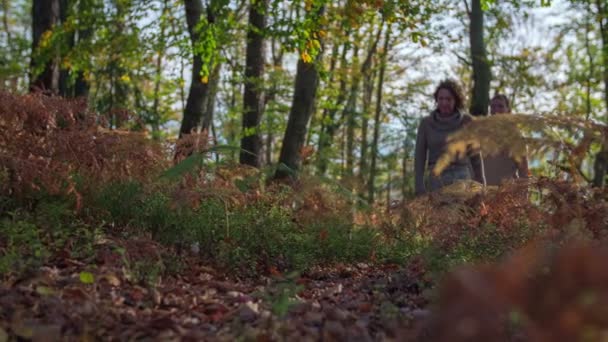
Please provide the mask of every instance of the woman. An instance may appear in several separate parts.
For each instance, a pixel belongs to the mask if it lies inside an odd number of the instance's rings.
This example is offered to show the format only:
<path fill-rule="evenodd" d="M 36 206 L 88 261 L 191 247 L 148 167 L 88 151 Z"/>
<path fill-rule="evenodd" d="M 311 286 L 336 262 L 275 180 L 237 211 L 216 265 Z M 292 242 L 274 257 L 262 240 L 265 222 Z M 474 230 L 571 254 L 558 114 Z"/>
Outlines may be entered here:
<path fill-rule="evenodd" d="M 526 158 L 523 158 L 519 163 L 506 152 L 503 152 L 494 156 L 484 156 L 484 170 L 487 185 L 499 185 L 506 180 L 520 178 L 528 178 L 528 163 Z M 491 99 L 490 106 L 491 115 L 500 115 L 509 114 L 511 110 L 508 98 L 505 95 L 497 94 Z"/>
<path fill-rule="evenodd" d="M 470 116 L 461 112 L 464 106 L 464 98 L 459 85 L 453 80 L 444 80 L 439 84 L 434 93 L 434 97 L 437 107 L 430 115 L 423 118 L 418 128 L 415 153 L 415 191 L 416 195 L 424 194 L 428 191 L 434 191 L 459 180 L 478 179 L 479 161 L 478 155 L 473 157 L 467 156 L 455 160 L 438 176 L 431 175 L 428 188 L 424 185 L 424 172 L 432 170 L 440 157 L 445 152 L 447 145 L 447 136 L 459 130 L 473 120 Z"/>

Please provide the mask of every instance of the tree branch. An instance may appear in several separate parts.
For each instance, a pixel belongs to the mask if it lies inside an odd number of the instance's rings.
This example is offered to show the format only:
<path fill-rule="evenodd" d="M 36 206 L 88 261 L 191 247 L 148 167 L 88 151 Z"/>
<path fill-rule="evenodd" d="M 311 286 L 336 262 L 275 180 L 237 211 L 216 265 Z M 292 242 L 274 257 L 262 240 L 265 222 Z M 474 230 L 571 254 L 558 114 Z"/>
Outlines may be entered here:
<path fill-rule="evenodd" d="M 462 56 L 456 52 L 454 50 L 453 54 L 457 57 L 457 59 L 469 66 L 472 66 L 472 61 L 469 61 L 466 57 Z"/>
<path fill-rule="evenodd" d="M 471 13 L 471 11 L 469 6 L 467 0 L 463 0 L 463 1 L 465 8 L 466 12 L 470 19 Z"/>

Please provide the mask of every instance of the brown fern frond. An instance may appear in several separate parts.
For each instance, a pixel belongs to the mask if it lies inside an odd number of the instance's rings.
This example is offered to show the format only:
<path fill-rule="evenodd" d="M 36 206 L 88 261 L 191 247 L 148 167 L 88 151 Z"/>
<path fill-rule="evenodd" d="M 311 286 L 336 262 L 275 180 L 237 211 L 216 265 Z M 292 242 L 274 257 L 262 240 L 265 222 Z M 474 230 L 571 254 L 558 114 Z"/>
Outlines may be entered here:
<path fill-rule="evenodd" d="M 605 125 L 583 120 L 576 117 L 549 115 L 542 116 L 536 115 L 510 114 L 476 118 L 471 124 L 449 137 L 449 144 L 446 152 L 438 161 L 433 172 L 440 173 L 455 159 L 470 152 L 471 149 L 481 151 L 483 155 L 496 155 L 505 153 L 517 161 L 528 156 L 543 156 L 552 151 L 560 151 L 567 156 L 570 172 L 577 181 L 582 180 L 577 171 L 588 153 L 592 145 L 596 144 L 601 145 L 606 143 L 606 135 L 608 127 Z"/>

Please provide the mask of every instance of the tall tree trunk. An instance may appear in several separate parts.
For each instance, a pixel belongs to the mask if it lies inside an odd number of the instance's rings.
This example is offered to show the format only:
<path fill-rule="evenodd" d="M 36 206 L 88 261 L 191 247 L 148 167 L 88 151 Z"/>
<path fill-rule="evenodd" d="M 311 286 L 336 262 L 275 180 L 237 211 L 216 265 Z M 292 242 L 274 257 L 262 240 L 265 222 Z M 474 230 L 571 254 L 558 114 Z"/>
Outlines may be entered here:
<path fill-rule="evenodd" d="M 229 108 L 237 108 L 238 97 L 240 92 L 242 94 L 241 88 L 242 84 L 239 82 L 240 76 L 239 67 L 233 64 L 231 70 L 230 93 Z M 229 126 L 232 128 L 228 130 L 227 135 L 228 143 L 232 144 L 236 144 L 237 137 L 238 133 L 234 127 L 238 127 L 238 123 L 236 119 L 233 118 L 229 118 Z M 236 160 L 238 152 L 234 149 L 231 153 L 231 160 Z"/>
<path fill-rule="evenodd" d="M 314 61 L 307 63 L 301 57 L 298 61 L 292 102 L 279 159 L 279 164 L 274 177 L 278 179 L 298 176 L 293 173 L 299 171 L 301 161 L 301 157 L 300 153 L 303 146 L 307 131 L 307 126 L 315 107 L 316 96 L 319 83 L 319 73 L 316 66 L 321 62 L 322 56 L 322 49 L 320 49 Z M 323 5 L 309 13 L 313 16 L 322 16 L 325 10 L 325 6 Z"/>
<path fill-rule="evenodd" d="M 386 208 L 387 212 L 390 211 L 391 197 L 392 181 L 392 177 L 391 170 L 389 167 L 388 172 L 387 179 L 388 177 L 386 188 Z"/>
<path fill-rule="evenodd" d="M 352 177 L 354 173 L 355 155 L 354 157 L 355 139 L 355 131 L 357 124 L 357 104 L 356 102 L 359 97 L 359 93 L 362 76 L 367 77 L 371 77 L 372 63 L 373 56 L 376 52 L 378 43 L 381 37 L 384 25 L 384 22 L 380 22 L 377 32 L 374 36 L 374 24 L 370 29 L 370 47 L 368 48 L 364 62 L 359 67 L 360 69 L 355 72 L 352 81 L 350 93 L 343 115 L 346 119 L 347 124 L 346 161 L 346 165 L 345 176 Z M 354 55 L 357 55 L 357 49 L 355 49 Z"/>
<path fill-rule="evenodd" d="M 375 67 L 370 73 L 365 75 L 363 79 L 363 87 L 362 112 L 361 137 L 361 148 L 359 172 L 359 177 L 362 185 L 364 186 L 368 177 L 369 167 L 368 155 L 369 145 L 368 137 L 369 123 L 371 116 L 372 100 L 374 88 L 374 81 L 376 74 Z"/>
<path fill-rule="evenodd" d="M 408 174 L 407 165 L 409 157 L 409 151 L 406 144 L 404 144 L 404 148 L 402 164 L 402 173 L 401 177 L 402 179 L 401 186 L 402 198 L 405 199 L 407 195 L 408 191 L 407 190 L 407 178 Z"/>
<path fill-rule="evenodd" d="M 160 23 L 159 41 L 158 42 L 156 54 L 155 77 L 154 81 L 153 104 L 152 112 L 153 116 L 151 121 L 152 132 L 157 133 L 160 129 L 160 121 L 161 115 L 159 107 L 160 105 L 160 91 L 162 76 L 162 63 L 164 58 L 166 47 L 166 29 L 165 16 L 169 9 L 168 4 L 168 0 L 163 0 L 162 2 L 161 15 L 159 19 Z"/>
<path fill-rule="evenodd" d="M 10 45 L 12 42 L 12 36 L 11 31 L 9 25 L 9 0 L 2 0 L 2 7 L 3 15 L 2 20 L 3 26 L 7 39 L 8 48 L 10 49 L 13 47 Z"/>
<path fill-rule="evenodd" d="M 272 163 L 272 153 L 274 136 L 272 131 L 273 129 L 273 121 L 271 116 L 270 115 L 266 115 L 266 124 L 268 128 L 268 131 L 266 136 L 265 147 L 265 165 L 271 165 Z"/>
<path fill-rule="evenodd" d="M 58 70 L 57 61 L 53 58 L 46 62 L 41 73 L 37 74 L 32 73 L 37 66 L 38 51 L 41 41 L 45 32 L 52 30 L 59 20 L 59 14 L 60 7 L 59 0 L 33 0 L 32 7 L 32 53 L 30 83 L 30 91 L 42 90 L 46 93 L 56 93 L 58 86 Z"/>
<path fill-rule="evenodd" d="M 266 114 L 266 126 L 267 132 L 265 144 L 265 164 L 268 165 L 272 164 L 273 147 L 274 137 L 274 116 Z M 271 47 L 273 66 L 273 70 L 280 70 L 282 67 L 284 52 L 277 44 L 280 44 L 275 37 L 273 38 L 270 45 Z M 264 98 L 264 105 L 266 109 L 268 104 L 275 100 L 279 90 L 277 83 L 273 81 L 268 92 Z"/>
<path fill-rule="evenodd" d="M 249 23 L 247 33 L 246 62 L 245 71 L 245 81 L 243 99 L 243 112 L 242 127 L 243 135 L 241 142 L 240 163 L 257 167 L 261 167 L 261 153 L 262 141 L 260 136 L 259 127 L 264 108 L 263 89 L 262 83 L 263 79 L 265 58 L 264 39 L 263 31 L 265 28 L 266 17 L 265 13 L 268 6 L 268 0 L 261 0 L 257 1 L 251 1 L 249 9 Z"/>
<path fill-rule="evenodd" d="M 78 4 L 78 20 L 80 21 L 78 29 L 76 33 L 78 42 L 80 44 L 89 41 L 93 34 L 92 24 L 90 18 L 85 18 L 88 9 L 94 5 L 94 0 L 80 0 Z M 85 79 L 85 74 L 83 70 L 79 70 L 75 77 L 74 90 L 74 97 L 88 97 L 90 88 L 89 82 Z"/>
<path fill-rule="evenodd" d="M 481 0 L 472 0 L 470 19 L 470 47 L 473 66 L 473 85 L 471 101 L 470 113 L 474 115 L 488 115 L 491 72 L 487 57 L 484 40 L 484 16 L 481 4 Z"/>
<path fill-rule="evenodd" d="M 221 63 L 217 63 L 214 68 L 210 76 L 209 81 L 209 87 L 207 99 L 204 105 L 202 128 L 203 131 L 214 131 L 213 122 L 215 113 L 216 97 L 218 90 L 220 78 L 220 72 L 222 67 Z M 218 143 L 214 133 L 213 136 L 214 144 Z"/>
<path fill-rule="evenodd" d="M 605 2 L 605 0 L 596 0 L 596 4 L 602 42 L 603 73 L 604 91 L 604 98 L 607 110 L 608 111 L 608 6 Z M 594 174 L 593 185 L 597 187 L 604 187 L 606 174 L 608 170 L 608 137 L 604 135 L 604 139 L 601 150 L 596 156 L 594 164 Z M 604 121 L 608 121 L 608 112 L 607 112 Z"/>
<path fill-rule="evenodd" d="M 355 130 L 357 122 L 356 118 L 357 110 L 357 100 L 359 92 L 360 80 L 360 71 L 356 70 L 352 78 L 350 92 L 345 106 L 342 115 L 346 122 L 346 166 L 344 176 L 348 178 L 352 177 L 354 173 L 354 162 Z M 355 45 L 355 49 L 353 53 L 353 57 L 354 61 L 351 63 L 355 66 L 358 66 L 358 45 Z"/>
<path fill-rule="evenodd" d="M 6 42 L 7 48 L 12 58 L 14 51 L 12 37 L 12 35 L 9 24 L 9 0 L 2 0 L 1 7 L 2 5 L 2 21 L 3 29 L 5 33 L 6 37 Z M 11 87 L 10 83 L 10 79 L 8 80 L 2 80 L 2 84 L 0 84 L 0 89 L 4 89 L 5 87 L 9 87 L 12 91 L 16 91 L 16 87 Z"/>
<path fill-rule="evenodd" d="M 368 186 L 368 201 L 373 204 L 375 192 L 375 185 L 376 169 L 378 149 L 378 145 L 380 133 L 382 106 L 382 99 L 384 79 L 386 69 L 388 50 L 390 47 L 391 26 L 389 22 L 387 26 L 385 40 L 381 58 L 378 82 L 376 89 L 376 104 L 374 122 L 374 129 L 371 150 L 371 159 Z"/>
<path fill-rule="evenodd" d="M 197 53 L 193 52 L 192 72 L 191 83 L 180 129 L 179 137 L 181 138 L 183 135 L 197 132 L 201 126 L 203 113 L 209 90 L 209 84 L 201 79 L 201 72 L 203 64 L 201 56 Z M 193 49 L 199 40 L 200 36 L 196 29 L 204 10 L 201 0 L 184 0 L 187 25 Z M 208 21 L 213 23 L 214 19 L 212 11 L 208 11 Z"/>
<path fill-rule="evenodd" d="M 130 73 L 123 64 L 122 61 L 122 56 L 114 55 L 109 65 L 112 77 L 112 99 L 110 109 L 110 113 L 113 115 L 114 128 L 121 128 L 125 125 L 126 118 L 125 114 L 128 107 L 130 87 L 129 83 L 124 80 L 123 75 Z M 119 37 L 128 29 L 127 24 L 127 20 L 128 14 L 131 9 L 132 4 L 128 2 L 119 2 L 114 3 L 116 10 L 115 19 L 113 25 L 115 25 L 113 33 L 114 37 Z"/>
<path fill-rule="evenodd" d="M 347 84 L 345 75 L 341 75 L 340 78 L 338 96 L 334 105 L 330 108 L 325 109 L 322 116 L 322 126 L 319 138 L 317 151 L 318 155 L 317 168 L 319 174 L 324 175 L 327 171 L 329 155 L 329 149 L 336 131 L 340 125 L 336 120 L 335 116 L 339 108 L 346 99 L 346 88 Z M 342 52 L 340 59 L 340 68 L 344 68 L 348 65 L 347 54 L 351 44 L 350 42 L 344 42 Z"/>
<path fill-rule="evenodd" d="M 300 152 L 305 140 L 308 122 L 313 112 L 319 80 L 319 76 L 316 64 L 321 57 L 321 53 L 318 54 L 316 62 L 307 63 L 300 59 L 298 60 L 294 92 L 291 108 L 280 154 L 279 163 L 287 167 L 287 169 L 281 167 L 277 168 L 276 174 L 276 178 L 285 178 L 289 176 L 296 176 L 291 172 L 299 170 L 301 160 Z"/>
<path fill-rule="evenodd" d="M 590 45 L 590 34 L 592 30 L 591 20 L 592 12 L 591 6 L 592 6 L 591 2 L 592 1 L 588 0 L 586 6 L 587 4 L 587 13 L 585 17 L 585 47 L 587 54 L 589 66 L 589 71 L 586 82 L 586 120 L 590 120 L 592 111 L 591 98 L 592 80 L 594 76 L 595 72 L 595 63 L 594 59 L 593 52 Z"/>
<path fill-rule="evenodd" d="M 69 85 L 70 69 L 63 66 L 64 64 L 62 61 L 62 51 L 60 51 L 61 47 L 57 47 L 58 53 L 57 51 L 60 68 L 59 72 L 58 87 L 58 91 L 61 96 L 66 97 L 74 97 L 73 92 L 73 88 Z M 69 15 L 71 7 L 73 4 L 73 0 L 60 0 L 60 17 L 59 19 L 62 24 L 66 23 Z M 66 45 L 64 48 L 70 50 L 74 47 L 75 41 L 75 31 L 70 30 L 67 36 L 65 41 Z"/>
<path fill-rule="evenodd" d="M 369 121 L 372 115 L 370 115 L 374 86 L 374 81 L 377 69 L 372 64 L 373 56 L 376 52 L 378 43 L 380 41 L 384 25 L 384 20 L 379 25 L 377 33 L 374 38 L 373 34 L 370 35 L 370 49 L 368 50 L 368 54 L 361 68 L 361 73 L 363 77 L 363 92 L 361 118 L 361 151 L 359 163 L 359 179 L 362 186 L 362 191 L 365 191 L 365 186 L 368 175 L 368 151 L 369 147 L 368 136 Z M 369 33 L 373 33 L 372 29 Z"/>

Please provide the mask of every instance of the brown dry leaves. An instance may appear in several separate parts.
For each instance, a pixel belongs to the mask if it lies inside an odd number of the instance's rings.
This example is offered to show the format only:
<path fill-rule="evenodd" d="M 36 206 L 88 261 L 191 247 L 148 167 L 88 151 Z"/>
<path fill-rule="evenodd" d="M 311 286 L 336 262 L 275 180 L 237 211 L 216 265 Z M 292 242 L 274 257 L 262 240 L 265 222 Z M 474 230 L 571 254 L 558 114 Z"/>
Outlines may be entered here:
<path fill-rule="evenodd" d="M 108 130 L 102 127 L 103 118 L 89 110 L 83 100 L 68 100 L 36 94 L 19 96 L 0 91 L 0 162 L 2 173 L 6 179 L 1 190 L 11 195 L 22 196 L 29 192 L 43 189 L 51 194 L 72 193 L 78 198 L 78 191 L 83 191 L 85 187 L 117 179 L 146 179 L 166 166 L 168 159 L 161 145 L 150 140 L 144 132 L 131 132 L 116 130 Z M 77 185 L 81 188 L 76 190 L 77 176 L 83 176 L 96 181 Z"/>

